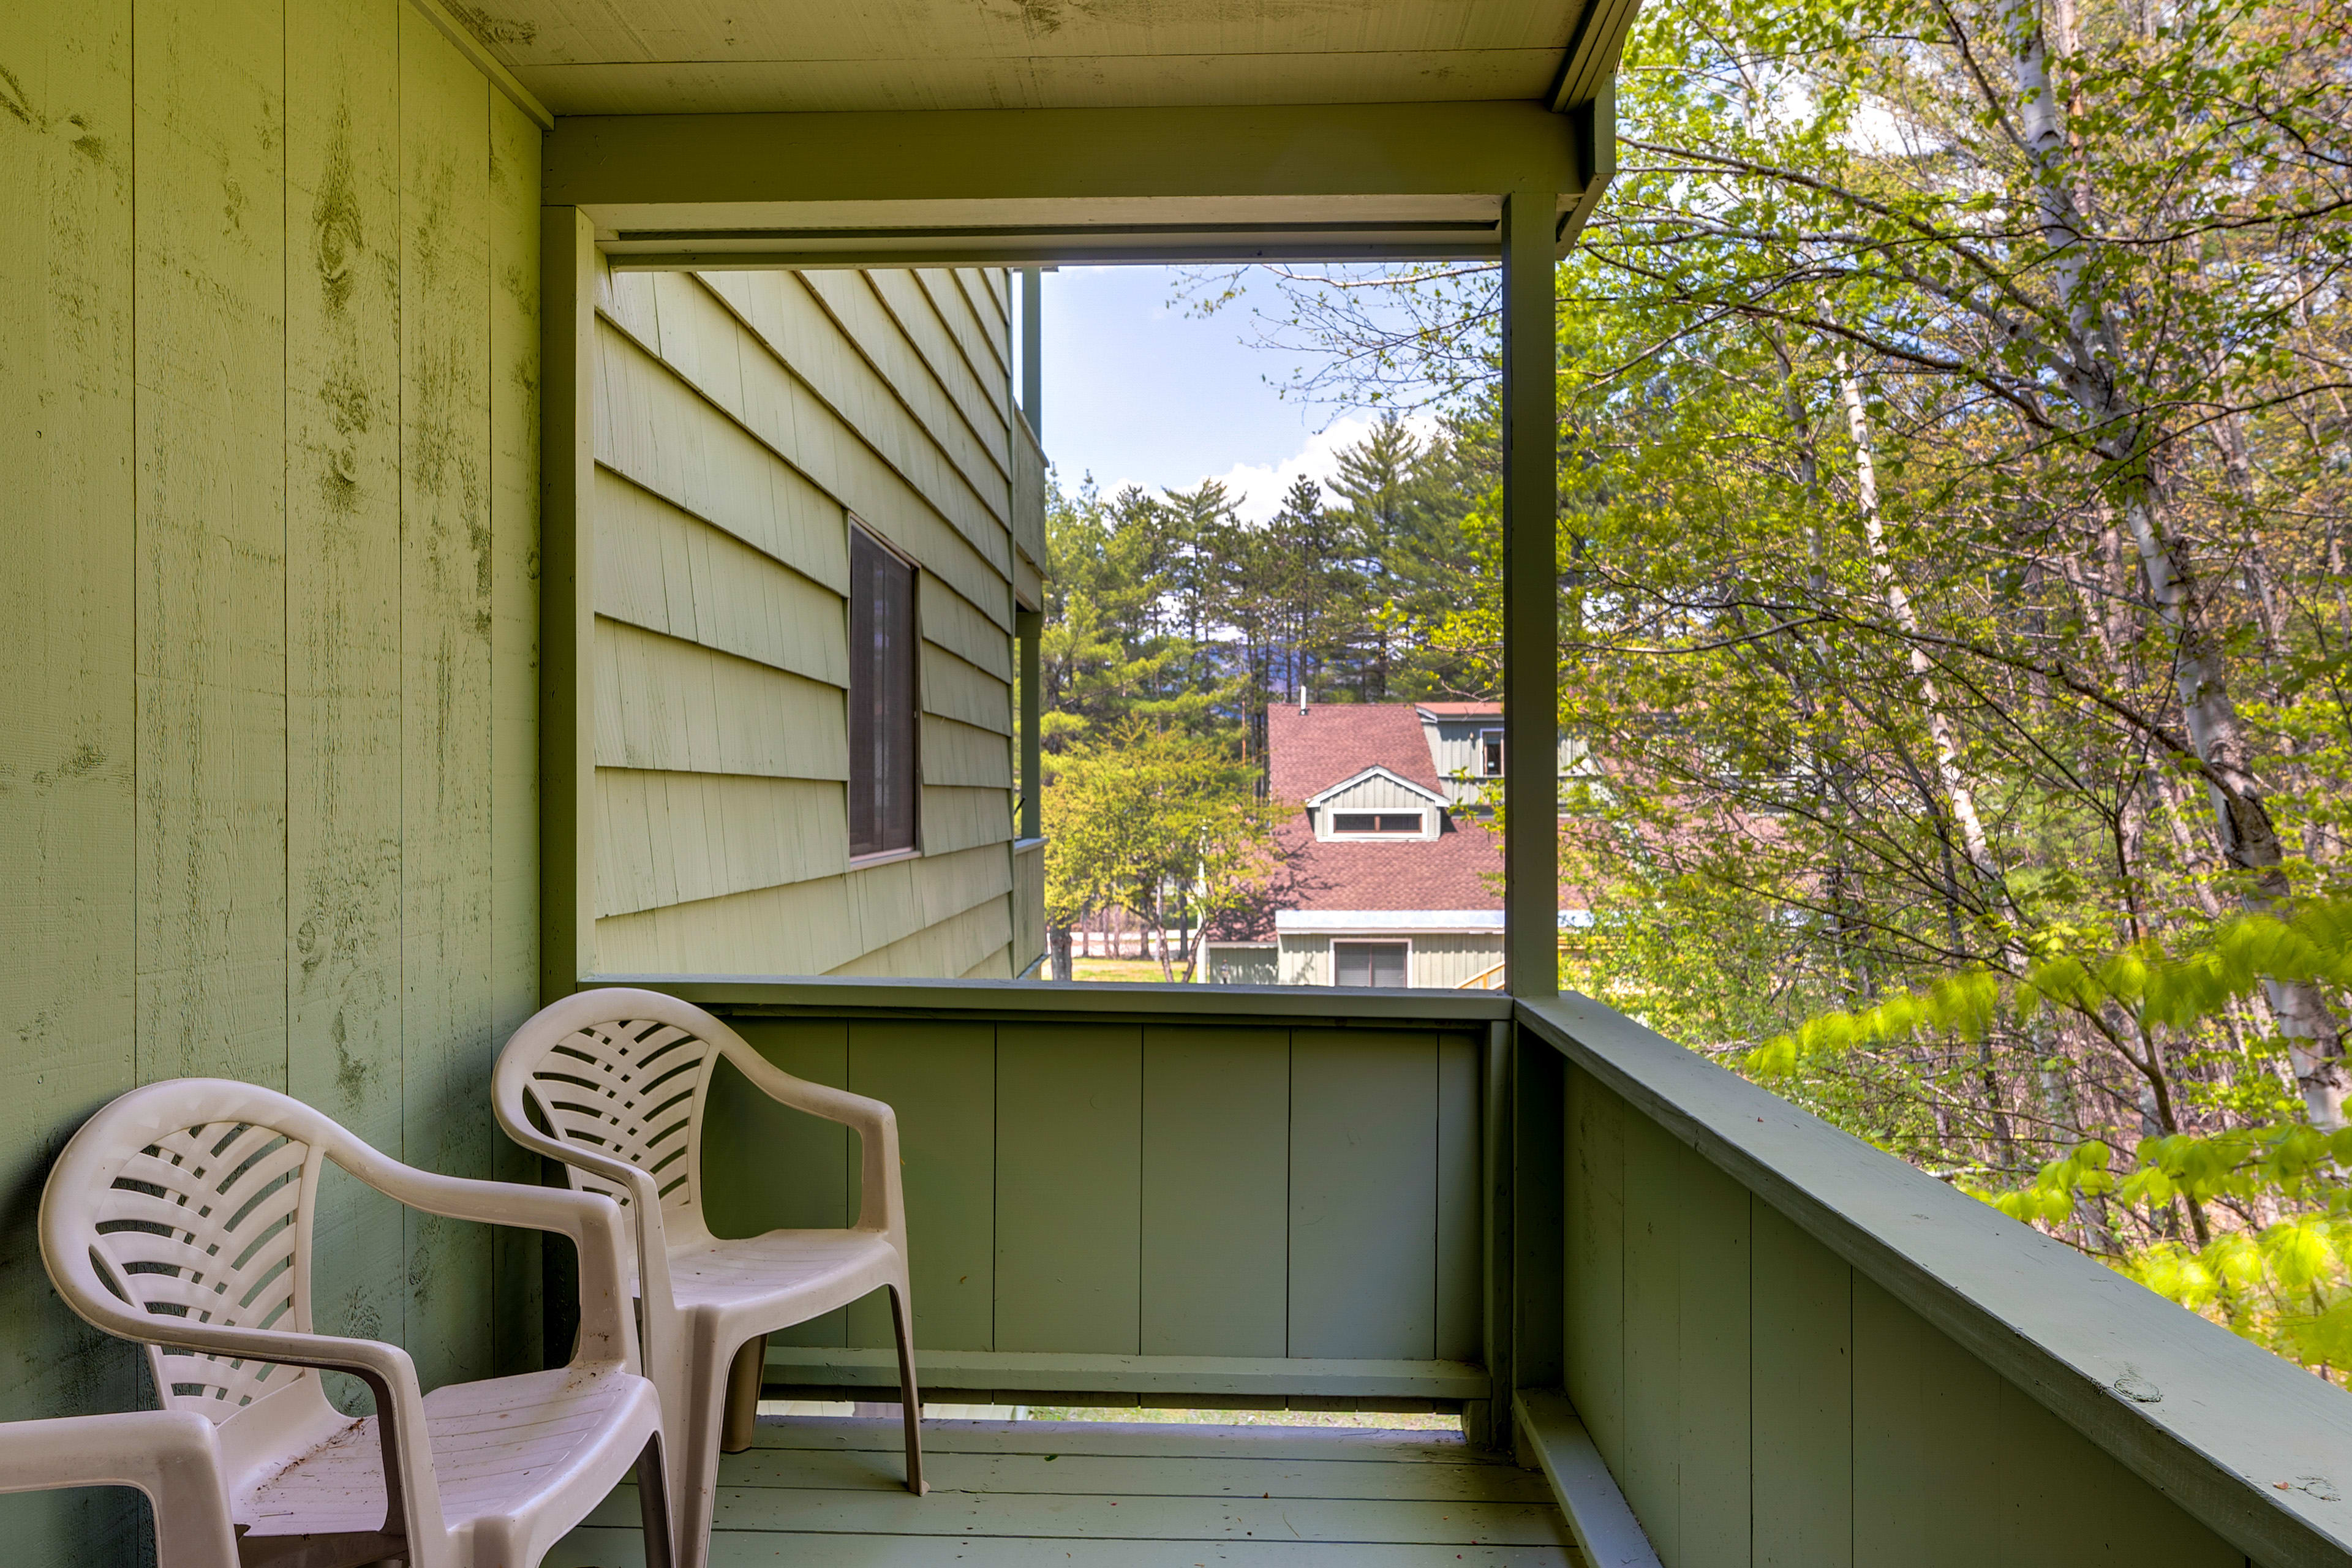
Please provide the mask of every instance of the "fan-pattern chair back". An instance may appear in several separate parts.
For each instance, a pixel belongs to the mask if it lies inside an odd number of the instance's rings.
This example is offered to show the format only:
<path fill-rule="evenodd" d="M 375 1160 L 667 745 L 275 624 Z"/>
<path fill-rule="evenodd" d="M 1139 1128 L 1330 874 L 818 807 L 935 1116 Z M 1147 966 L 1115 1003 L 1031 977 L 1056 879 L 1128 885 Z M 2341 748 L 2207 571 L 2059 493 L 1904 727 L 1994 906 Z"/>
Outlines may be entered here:
<path fill-rule="evenodd" d="M 313 1203 L 320 1162 L 310 1144 L 255 1122 L 223 1121 L 193 1125 L 121 1152 L 110 1190 L 98 1198 L 89 1251 L 101 1279 L 137 1311 L 229 1326 L 310 1332 L 310 1270 Z M 316 1375 L 301 1369 L 151 1344 L 151 1364 L 165 1407 L 195 1410 L 220 1423 L 263 1396 Z"/>
<path fill-rule="evenodd" d="M 554 1136 L 647 1171 L 657 1188 L 665 1227 L 679 1220 L 698 1228 L 700 1143 L 706 1092 L 717 1047 L 687 1028 L 656 1020 L 591 1023 L 572 1030 L 550 1046 L 530 1068 L 529 1092 Z M 634 1195 L 617 1184 L 567 1164 L 566 1173 L 575 1189 L 605 1194 L 626 1209 Z"/>

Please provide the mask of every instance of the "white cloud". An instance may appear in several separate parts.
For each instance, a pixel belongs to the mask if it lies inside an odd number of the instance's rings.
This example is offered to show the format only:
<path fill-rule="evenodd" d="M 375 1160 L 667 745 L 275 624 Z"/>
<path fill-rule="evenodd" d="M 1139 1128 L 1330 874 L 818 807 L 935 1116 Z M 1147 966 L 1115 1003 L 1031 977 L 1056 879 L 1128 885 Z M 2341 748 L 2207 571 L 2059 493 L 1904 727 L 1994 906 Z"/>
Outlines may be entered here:
<path fill-rule="evenodd" d="M 1326 485 L 1338 470 L 1339 452 L 1361 442 L 1373 428 L 1375 420 L 1349 415 L 1310 437 L 1298 453 L 1278 463 L 1264 465 L 1239 464 L 1217 477 L 1235 498 L 1237 513 L 1248 522 L 1262 523 L 1274 518 L 1292 484 L 1302 476 Z M 1436 417 L 1428 415 L 1406 415 L 1402 422 L 1418 437 L 1425 442 L 1438 428 Z"/>

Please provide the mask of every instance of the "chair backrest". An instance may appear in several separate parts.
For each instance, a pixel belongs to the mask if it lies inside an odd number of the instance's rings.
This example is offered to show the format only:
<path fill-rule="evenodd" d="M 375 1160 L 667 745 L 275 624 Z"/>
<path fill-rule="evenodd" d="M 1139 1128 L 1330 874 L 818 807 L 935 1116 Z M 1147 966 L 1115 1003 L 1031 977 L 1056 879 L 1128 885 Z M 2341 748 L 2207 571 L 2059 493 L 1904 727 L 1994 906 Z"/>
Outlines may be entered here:
<path fill-rule="evenodd" d="M 42 1247 L 59 1289 L 84 1316 L 129 1338 L 145 1339 L 159 1394 L 166 1408 L 193 1410 L 221 1423 L 262 1397 L 318 1376 L 310 1371 L 155 1344 L 151 1341 L 172 1317 L 246 1328 L 311 1332 L 310 1264 L 315 1199 L 322 1161 L 348 1134 L 299 1102 L 255 1086 L 209 1079 L 179 1079 L 134 1089 L 101 1110 L 76 1134 L 52 1173 L 41 1210 Z"/>
<path fill-rule="evenodd" d="M 494 1085 L 504 1118 L 526 1103 L 556 1140 L 648 1173 L 659 1196 L 661 1234 L 667 1244 L 707 1237 L 700 1184 L 703 1126 L 713 1068 L 721 1055 L 751 1049 L 725 1023 L 689 1003 L 655 992 L 616 986 L 578 993 L 550 1005 L 519 1028 L 500 1055 Z M 567 1177 L 576 1190 L 602 1193 L 634 1210 L 634 1195 L 618 1182 L 567 1163 Z"/>

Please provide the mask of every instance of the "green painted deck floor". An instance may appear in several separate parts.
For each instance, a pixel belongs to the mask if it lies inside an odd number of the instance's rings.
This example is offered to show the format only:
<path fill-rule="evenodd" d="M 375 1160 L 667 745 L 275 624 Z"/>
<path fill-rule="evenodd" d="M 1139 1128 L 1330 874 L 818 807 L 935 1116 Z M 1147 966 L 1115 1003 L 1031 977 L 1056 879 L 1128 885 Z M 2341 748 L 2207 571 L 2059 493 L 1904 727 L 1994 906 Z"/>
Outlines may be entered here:
<path fill-rule="evenodd" d="M 903 1490 L 896 1421 L 772 1417 L 762 1421 L 756 1447 L 724 1460 L 712 1556 L 714 1568 L 790 1563 L 795 1568 L 1380 1568 L 1461 1563 L 1490 1568 L 1562 1568 L 1580 1562 L 1542 1479 L 1445 1435 L 1289 1428 L 930 1421 L 924 1430 L 931 1495 L 918 1500 Z M 635 1498 L 625 1487 L 547 1558 L 548 1568 L 641 1568 Z"/>

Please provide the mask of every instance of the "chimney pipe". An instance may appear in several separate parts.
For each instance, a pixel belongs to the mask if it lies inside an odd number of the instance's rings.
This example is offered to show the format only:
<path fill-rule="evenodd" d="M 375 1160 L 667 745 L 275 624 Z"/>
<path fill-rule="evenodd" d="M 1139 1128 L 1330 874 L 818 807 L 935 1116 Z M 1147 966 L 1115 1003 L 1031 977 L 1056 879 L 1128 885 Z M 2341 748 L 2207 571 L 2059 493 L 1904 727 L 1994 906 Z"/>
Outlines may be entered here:
<path fill-rule="evenodd" d="M 1308 711 L 1307 688 L 1302 683 L 1297 689 L 1298 711 L 1304 717 Z"/>

